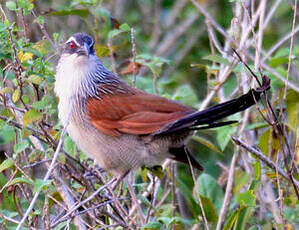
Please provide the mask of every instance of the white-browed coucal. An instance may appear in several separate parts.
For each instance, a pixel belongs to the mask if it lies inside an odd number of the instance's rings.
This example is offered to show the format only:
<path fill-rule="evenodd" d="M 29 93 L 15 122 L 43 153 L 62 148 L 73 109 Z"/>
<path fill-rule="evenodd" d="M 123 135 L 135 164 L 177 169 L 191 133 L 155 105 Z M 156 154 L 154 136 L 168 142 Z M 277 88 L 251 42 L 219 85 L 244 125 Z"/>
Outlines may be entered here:
<path fill-rule="evenodd" d="M 77 33 L 68 39 L 64 46 L 63 52 L 58 65 L 56 75 L 55 91 L 59 99 L 59 118 L 64 126 L 66 123 L 70 108 L 73 100 L 73 109 L 67 129 L 70 136 L 85 154 L 96 161 L 99 166 L 116 174 L 123 175 L 129 171 L 141 166 L 152 166 L 159 165 L 167 158 L 186 163 L 190 162 L 195 167 L 202 171 L 202 166 L 198 163 L 185 146 L 187 141 L 196 129 L 226 125 L 233 122 L 216 122 L 219 120 L 230 115 L 244 110 L 255 104 L 260 97 L 261 92 L 269 88 L 269 82 L 256 90 L 251 90 L 247 93 L 237 98 L 201 111 L 195 109 L 178 102 L 159 96 L 150 94 L 130 86 L 124 81 L 104 67 L 95 53 L 93 39 L 85 33 Z"/>

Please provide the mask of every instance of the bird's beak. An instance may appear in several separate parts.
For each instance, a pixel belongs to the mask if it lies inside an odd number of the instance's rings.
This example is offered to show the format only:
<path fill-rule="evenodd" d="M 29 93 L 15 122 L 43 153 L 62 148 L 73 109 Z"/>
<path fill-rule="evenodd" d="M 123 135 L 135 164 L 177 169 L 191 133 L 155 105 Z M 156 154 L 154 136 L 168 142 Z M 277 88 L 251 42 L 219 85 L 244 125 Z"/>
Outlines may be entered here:
<path fill-rule="evenodd" d="M 84 43 L 84 49 L 87 55 L 88 57 L 90 53 L 90 48 L 88 44 L 86 43 Z"/>

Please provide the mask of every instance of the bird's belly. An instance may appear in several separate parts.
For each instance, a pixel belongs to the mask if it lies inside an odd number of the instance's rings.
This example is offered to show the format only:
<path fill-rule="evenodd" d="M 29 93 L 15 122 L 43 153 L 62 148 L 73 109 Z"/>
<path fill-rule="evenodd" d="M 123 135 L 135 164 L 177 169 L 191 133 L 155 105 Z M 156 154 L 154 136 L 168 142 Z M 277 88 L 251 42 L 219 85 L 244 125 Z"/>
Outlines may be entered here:
<path fill-rule="evenodd" d="M 168 148 L 158 145 L 145 143 L 141 138 L 137 136 L 124 134 L 117 137 L 108 136 L 98 131 L 91 125 L 84 125 L 77 122 L 70 122 L 67 130 L 70 136 L 81 150 L 89 157 L 95 160 L 98 165 L 104 169 L 116 174 L 121 174 L 144 165 L 149 166 L 157 165 L 162 163 L 168 155 Z"/>

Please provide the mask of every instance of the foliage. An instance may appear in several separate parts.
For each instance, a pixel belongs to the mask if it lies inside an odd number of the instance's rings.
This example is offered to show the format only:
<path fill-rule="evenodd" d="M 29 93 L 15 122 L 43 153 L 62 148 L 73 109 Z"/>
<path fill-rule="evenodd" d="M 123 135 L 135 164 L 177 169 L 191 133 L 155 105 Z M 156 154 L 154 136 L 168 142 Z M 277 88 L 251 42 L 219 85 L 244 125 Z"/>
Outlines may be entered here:
<path fill-rule="evenodd" d="M 250 7 L 245 6 L 243 1 L 168 1 L 112 1 L 100 0 L 44 1 L 19 0 L 1 2 L 0 43 L 0 148 L 0 229 L 15 229 L 28 207 L 36 191 L 42 191 L 23 226 L 24 230 L 30 227 L 50 229 L 62 229 L 68 226 L 72 229 L 83 229 L 78 222 L 83 220 L 84 225 L 93 228 L 99 227 L 120 229 L 127 225 L 144 229 L 188 229 L 215 228 L 219 222 L 226 191 L 231 196 L 222 229 L 299 229 L 299 208 L 298 198 L 291 180 L 280 175 L 264 161 L 232 142 L 231 137 L 236 136 L 260 151 L 272 162 L 295 180 L 299 181 L 298 118 L 299 105 L 298 79 L 298 63 L 299 48 L 298 39 L 293 42 L 290 56 L 290 42 L 280 44 L 273 52 L 269 52 L 285 35 L 291 32 L 293 11 L 296 7 L 292 1 L 281 2 L 268 22 L 262 21 L 270 15 L 268 8 L 275 6 L 275 1 L 251 1 Z M 77 203 L 87 198 L 113 176 L 108 173 L 101 173 L 94 169 L 93 164 L 76 146 L 68 135 L 64 138 L 63 149 L 49 180 L 42 180 L 47 171 L 61 134 L 61 125 L 57 116 L 57 99 L 53 91 L 55 69 L 61 44 L 72 34 L 79 31 L 89 32 L 96 40 L 95 50 L 105 66 L 114 71 L 132 85 L 136 74 L 136 86 L 143 90 L 177 100 L 194 107 L 201 108 L 236 97 L 247 91 L 254 80 L 242 63 L 238 63 L 230 50 L 235 47 L 257 76 L 261 75 L 260 71 L 272 79 L 271 90 L 268 96 L 282 130 L 266 122 L 263 116 L 269 116 L 269 107 L 265 106 L 265 98 L 259 105 L 260 114 L 256 108 L 233 116 L 228 120 L 238 120 L 240 124 L 197 132 L 189 144 L 195 156 L 205 167 L 205 173 L 191 172 L 187 165 L 168 163 L 163 171 L 138 170 L 132 182 L 136 196 L 140 201 L 140 207 L 145 217 L 143 221 L 128 193 L 128 187 L 125 183 L 115 194 L 120 198 L 116 202 L 106 188 L 78 209 L 76 215 L 70 214 L 63 218 Z M 231 192 L 225 188 L 229 179 L 230 163 L 234 154 L 240 155 L 234 170 L 234 184 Z M 194 4 L 201 4 L 218 25 L 203 17 Z M 257 26 L 252 21 L 259 7 L 263 8 L 259 12 Z M 225 35 L 217 30 L 217 26 L 227 31 Z M 132 29 L 136 30 L 136 39 L 132 38 Z M 266 2 L 266 10 L 260 5 Z M 134 44 L 138 49 L 132 52 Z M 287 40 L 291 40 L 295 36 L 289 36 Z M 248 38 L 245 32 L 249 27 Z"/>

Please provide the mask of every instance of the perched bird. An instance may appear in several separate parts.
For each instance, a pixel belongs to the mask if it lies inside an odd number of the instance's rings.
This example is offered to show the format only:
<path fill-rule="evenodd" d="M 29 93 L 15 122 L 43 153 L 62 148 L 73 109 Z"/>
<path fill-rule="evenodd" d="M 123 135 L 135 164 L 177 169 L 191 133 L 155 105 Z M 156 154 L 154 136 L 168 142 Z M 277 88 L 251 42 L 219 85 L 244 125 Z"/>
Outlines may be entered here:
<path fill-rule="evenodd" d="M 252 90 L 240 97 L 212 107 L 202 111 L 198 111 L 181 103 L 155 95 L 150 94 L 132 87 L 104 67 L 95 53 L 93 39 L 85 33 L 77 33 L 68 39 L 64 46 L 63 52 L 57 67 L 55 87 L 56 94 L 59 98 L 58 112 L 62 125 L 66 125 L 69 111 L 73 102 L 72 112 L 67 130 L 70 136 L 85 154 L 96 161 L 99 166 L 115 174 L 124 175 L 131 170 L 143 166 L 152 166 L 159 165 L 167 158 L 186 163 L 190 163 L 199 170 L 204 170 L 184 145 L 196 129 L 215 127 L 226 125 L 235 122 L 233 121 L 215 123 L 219 120 L 230 115 L 244 110 L 255 104 L 260 97 L 261 92 L 269 88 L 269 83 L 256 90 Z"/>

